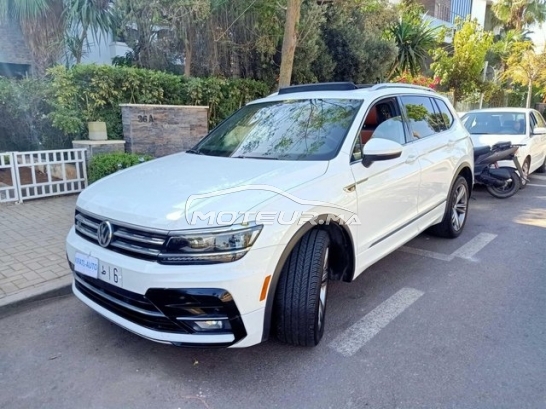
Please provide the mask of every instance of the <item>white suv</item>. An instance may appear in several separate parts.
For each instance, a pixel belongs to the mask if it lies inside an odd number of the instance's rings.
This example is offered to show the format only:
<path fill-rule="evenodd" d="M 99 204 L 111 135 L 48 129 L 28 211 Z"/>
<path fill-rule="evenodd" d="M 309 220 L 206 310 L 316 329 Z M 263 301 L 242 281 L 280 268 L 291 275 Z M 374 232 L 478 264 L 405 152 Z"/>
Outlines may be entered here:
<path fill-rule="evenodd" d="M 272 333 L 285 343 L 306 346 L 318 345 L 323 333 L 329 279 L 350 282 L 371 265 L 427 229 L 443 237 L 458 237 L 465 224 L 473 180 L 473 147 L 469 136 L 447 99 L 426 88 L 399 84 L 382 84 L 358 87 L 351 83 L 329 83 L 288 87 L 266 98 L 248 104 L 211 131 L 194 149 L 145 163 L 110 176 L 88 187 L 78 198 L 74 225 L 67 238 L 67 256 L 74 275 L 73 291 L 80 300 L 105 317 L 132 332 L 152 340 L 182 346 L 218 346 L 247 347 L 264 341 Z"/>

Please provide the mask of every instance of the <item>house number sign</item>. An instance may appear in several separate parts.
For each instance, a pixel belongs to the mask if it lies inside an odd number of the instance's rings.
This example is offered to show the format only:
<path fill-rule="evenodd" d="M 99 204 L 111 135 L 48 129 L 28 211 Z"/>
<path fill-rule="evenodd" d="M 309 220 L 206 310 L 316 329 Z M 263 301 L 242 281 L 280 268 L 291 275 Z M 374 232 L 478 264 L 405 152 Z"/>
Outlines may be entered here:
<path fill-rule="evenodd" d="M 147 122 L 151 123 L 155 122 L 155 118 L 151 114 L 149 115 L 138 115 L 137 120 L 139 121 L 137 122 L 142 122 L 146 123 Z"/>

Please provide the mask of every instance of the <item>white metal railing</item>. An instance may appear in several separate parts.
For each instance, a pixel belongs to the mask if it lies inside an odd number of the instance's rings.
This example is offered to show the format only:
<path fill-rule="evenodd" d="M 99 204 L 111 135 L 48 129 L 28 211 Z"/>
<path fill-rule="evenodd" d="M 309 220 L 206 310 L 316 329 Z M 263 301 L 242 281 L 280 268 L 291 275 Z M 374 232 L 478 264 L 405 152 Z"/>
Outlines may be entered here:
<path fill-rule="evenodd" d="M 8 153 L 0 153 L 0 202 L 20 201 L 19 194 L 17 177 L 18 175 L 14 165 L 16 160 L 12 151 Z"/>
<path fill-rule="evenodd" d="M 10 160 L 1 162 L 0 171 L 9 172 L 2 169 L 11 169 L 11 186 L 0 188 L 0 194 L 3 190 L 11 192 L 0 196 L 0 201 L 22 201 L 28 199 L 39 198 L 81 192 L 87 185 L 86 162 L 86 149 L 68 149 L 64 150 L 35 151 L 31 152 L 13 152 L 0 155 Z"/>

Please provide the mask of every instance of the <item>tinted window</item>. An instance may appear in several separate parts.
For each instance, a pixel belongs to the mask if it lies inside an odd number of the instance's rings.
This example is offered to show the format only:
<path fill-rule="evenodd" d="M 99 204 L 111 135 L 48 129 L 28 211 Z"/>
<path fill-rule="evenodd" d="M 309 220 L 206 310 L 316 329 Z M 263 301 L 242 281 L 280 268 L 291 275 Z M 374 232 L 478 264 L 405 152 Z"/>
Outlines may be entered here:
<path fill-rule="evenodd" d="M 452 125 L 454 121 L 454 119 L 453 115 L 443 100 L 435 99 L 436 104 L 438 108 L 444 124 L 446 126 L 442 129 L 445 130 L 451 128 Z"/>
<path fill-rule="evenodd" d="M 206 155 L 226 157 L 295 160 L 330 160 L 336 155 L 361 105 L 362 100 L 328 99 L 310 99 L 306 100 L 298 100 L 271 102 L 247 105 L 238 111 L 215 129 L 190 152 Z"/>
<path fill-rule="evenodd" d="M 412 137 L 409 139 L 418 140 L 430 136 L 441 131 L 445 128 L 441 115 L 435 113 L 431 99 L 427 97 L 413 96 L 406 96 L 401 98 L 409 121 Z"/>

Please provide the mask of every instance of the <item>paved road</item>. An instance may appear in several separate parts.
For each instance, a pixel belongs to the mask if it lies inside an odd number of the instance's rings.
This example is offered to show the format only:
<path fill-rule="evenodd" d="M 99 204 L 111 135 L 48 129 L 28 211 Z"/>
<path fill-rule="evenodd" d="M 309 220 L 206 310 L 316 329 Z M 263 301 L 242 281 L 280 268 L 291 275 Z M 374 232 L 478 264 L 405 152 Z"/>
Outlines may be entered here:
<path fill-rule="evenodd" d="M 352 284 L 334 283 L 330 294 L 326 333 L 322 342 L 315 350 L 288 347 L 273 341 L 245 350 L 214 350 L 180 349 L 146 341 L 111 324 L 70 296 L 25 307 L 0 318 L 0 408 L 10 408 L 368 408 L 546 408 L 546 177 L 533 177 L 532 185 L 510 200 L 495 200 L 483 190 L 476 192 L 466 230 L 457 241 L 441 240 L 422 235 L 371 268 Z"/>

